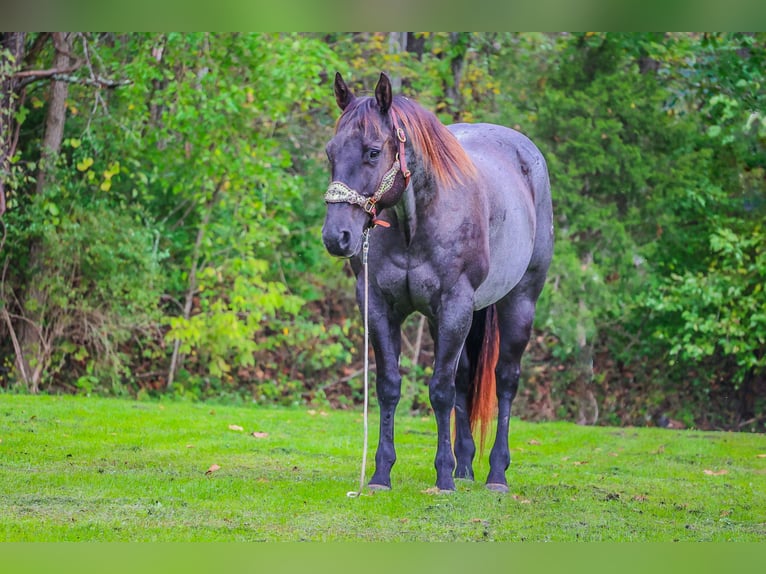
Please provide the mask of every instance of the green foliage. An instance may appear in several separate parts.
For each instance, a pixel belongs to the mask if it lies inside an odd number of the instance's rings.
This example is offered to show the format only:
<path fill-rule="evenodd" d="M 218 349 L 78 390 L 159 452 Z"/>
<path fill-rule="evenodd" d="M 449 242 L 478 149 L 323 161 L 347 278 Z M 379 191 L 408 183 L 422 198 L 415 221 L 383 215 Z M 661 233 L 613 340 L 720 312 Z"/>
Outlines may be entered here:
<path fill-rule="evenodd" d="M 264 280 L 263 276 L 267 267 L 266 262 L 250 258 L 233 261 L 231 271 L 212 267 L 205 268 L 200 278 L 199 312 L 188 318 L 174 317 L 169 319 L 170 329 L 167 334 L 168 341 L 180 340 L 182 353 L 199 352 L 213 377 L 220 377 L 231 370 L 231 365 L 250 366 L 254 365 L 254 354 L 259 348 L 255 338 L 268 325 L 272 325 L 278 312 L 295 315 L 303 300 L 287 294 L 284 284 Z M 225 284 L 226 298 L 219 296 Z"/>
<path fill-rule="evenodd" d="M 172 393 L 194 399 L 221 397 L 283 403 L 357 404 L 360 397 L 361 334 L 351 274 L 346 264 L 326 256 L 320 237 L 328 175 L 323 151 L 338 113 L 332 94 L 333 73 L 340 70 L 357 93 L 370 93 L 382 70 L 401 82 L 401 91 L 436 112 L 443 121 L 489 121 L 511 126 L 529 135 L 545 153 L 551 174 L 557 246 L 548 281 L 539 304 L 535 335 L 529 354 L 529 382 L 542 405 L 532 417 L 575 416 L 580 395 L 595 394 L 603 422 L 643 424 L 662 409 L 690 424 L 738 426 L 742 420 L 758 420 L 761 404 L 753 398 L 764 384 L 763 222 L 766 211 L 765 37 L 763 33 L 549 33 L 424 33 L 232 34 L 79 34 L 73 48 L 88 64 L 73 74 L 61 154 L 40 195 L 35 189 L 48 102 L 47 81 L 29 83 L 15 116 L 19 145 L 3 178 L 9 200 L 2 297 L 17 332 L 26 317 L 47 334 L 46 384 L 87 393 L 127 389 L 142 396 L 165 392 L 174 348 L 180 354 Z M 405 408 L 428 410 L 423 384 L 430 371 L 425 350 L 416 363 L 404 352 Z M 26 63 L 49 69 L 54 50 L 43 34 L 29 34 Z M 0 363 L 9 370 L 8 385 L 18 378 L 10 337 L 0 337 Z M 120 81 L 116 88 L 95 88 L 92 75 Z M 715 402 L 722 396 L 741 396 L 741 404 Z M 26 297 L 38 283 L 43 297 Z"/>
<path fill-rule="evenodd" d="M 93 189 L 76 180 L 72 182 L 62 171 L 59 185 L 49 187 L 47 192 L 37 197 L 21 211 L 8 213 L 9 245 L 17 249 L 8 256 L 21 264 L 6 278 L 12 286 L 31 282 L 36 294 L 34 307 L 28 305 L 26 310 L 39 318 L 35 327 L 43 352 L 32 360 L 46 363 L 44 383 L 51 386 L 57 382 L 74 383 L 77 388 L 89 392 L 104 382 L 110 384 L 112 392 L 120 392 L 123 382 L 132 380 L 131 368 L 133 349 L 151 344 L 160 315 L 158 305 L 164 289 L 164 278 L 159 270 L 163 256 L 157 249 L 155 232 L 143 222 L 139 212 L 119 211 Z M 34 268 L 27 265 L 29 253 L 22 247 L 40 245 Z M 13 300 L 6 291 L 5 305 L 14 309 Z"/>
<path fill-rule="evenodd" d="M 677 360 L 693 363 L 712 358 L 731 359 L 737 366 L 732 374 L 736 389 L 750 373 L 762 373 L 766 367 L 766 309 L 763 288 L 766 276 L 766 234 L 759 224 L 749 236 L 743 237 L 726 228 L 717 230 L 710 238 L 711 261 L 706 272 L 687 271 L 682 274 L 672 274 L 663 283 L 658 297 L 650 298 L 647 303 L 656 313 L 669 315 L 669 319 L 660 325 L 655 336 L 670 343 L 670 354 Z"/>

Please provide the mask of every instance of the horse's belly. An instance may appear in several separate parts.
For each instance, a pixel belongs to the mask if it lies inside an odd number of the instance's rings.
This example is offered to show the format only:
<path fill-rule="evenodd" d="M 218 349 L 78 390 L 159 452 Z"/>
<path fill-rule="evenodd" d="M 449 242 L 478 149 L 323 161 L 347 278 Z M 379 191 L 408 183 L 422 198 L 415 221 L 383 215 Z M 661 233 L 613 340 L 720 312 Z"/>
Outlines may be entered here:
<path fill-rule="evenodd" d="M 486 278 L 476 291 L 474 299 L 474 308 L 478 310 L 493 304 L 514 288 L 525 274 L 529 265 L 534 247 L 535 231 L 533 208 L 529 202 L 522 201 L 499 209 L 491 226 L 490 239 L 490 268 Z"/>

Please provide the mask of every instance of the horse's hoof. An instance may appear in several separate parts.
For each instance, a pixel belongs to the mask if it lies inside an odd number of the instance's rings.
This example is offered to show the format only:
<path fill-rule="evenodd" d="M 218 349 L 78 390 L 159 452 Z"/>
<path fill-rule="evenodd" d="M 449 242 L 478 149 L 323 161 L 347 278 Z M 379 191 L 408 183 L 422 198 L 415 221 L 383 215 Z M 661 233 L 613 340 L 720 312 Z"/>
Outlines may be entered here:
<path fill-rule="evenodd" d="M 510 490 L 507 485 L 500 483 L 486 483 L 486 488 L 491 491 L 501 493 L 506 493 Z"/>
<path fill-rule="evenodd" d="M 368 489 L 372 491 L 390 491 L 391 487 L 386 485 L 380 484 L 374 484 L 370 483 L 369 485 L 368 483 Z"/>

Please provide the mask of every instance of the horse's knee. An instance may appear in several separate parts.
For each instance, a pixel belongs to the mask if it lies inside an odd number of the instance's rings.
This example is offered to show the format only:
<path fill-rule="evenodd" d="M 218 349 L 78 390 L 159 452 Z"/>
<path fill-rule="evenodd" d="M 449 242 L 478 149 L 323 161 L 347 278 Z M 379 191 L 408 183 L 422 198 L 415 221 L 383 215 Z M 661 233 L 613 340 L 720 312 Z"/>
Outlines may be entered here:
<path fill-rule="evenodd" d="M 453 381 L 444 382 L 433 378 L 429 385 L 429 397 L 431 405 L 435 412 L 439 412 L 448 409 L 452 409 L 455 405 L 456 390 Z"/>
<path fill-rule="evenodd" d="M 378 402 L 382 405 L 390 407 L 396 407 L 400 399 L 401 393 L 401 377 L 380 377 L 376 385 L 376 390 Z"/>

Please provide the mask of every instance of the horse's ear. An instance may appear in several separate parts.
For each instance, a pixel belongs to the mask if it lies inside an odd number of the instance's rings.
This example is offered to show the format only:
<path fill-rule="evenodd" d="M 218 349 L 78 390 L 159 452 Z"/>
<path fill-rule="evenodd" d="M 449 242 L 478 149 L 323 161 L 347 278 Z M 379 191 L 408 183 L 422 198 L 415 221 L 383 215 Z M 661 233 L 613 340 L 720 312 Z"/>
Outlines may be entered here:
<path fill-rule="evenodd" d="M 388 77 L 385 73 L 381 73 L 380 78 L 375 89 L 375 97 L 382 114 L 387 114 L 391 106 L 393 97 L 391 83 Z"/>
<path fill-rule="evenodd" d="M 341 110 L 345 110 L 348 105 L 353 101 L 355 97 L 352 91 L 347 85 L 339 72 L 336 72 L 334 86 L 334 91 L 337 104 Z"/>

